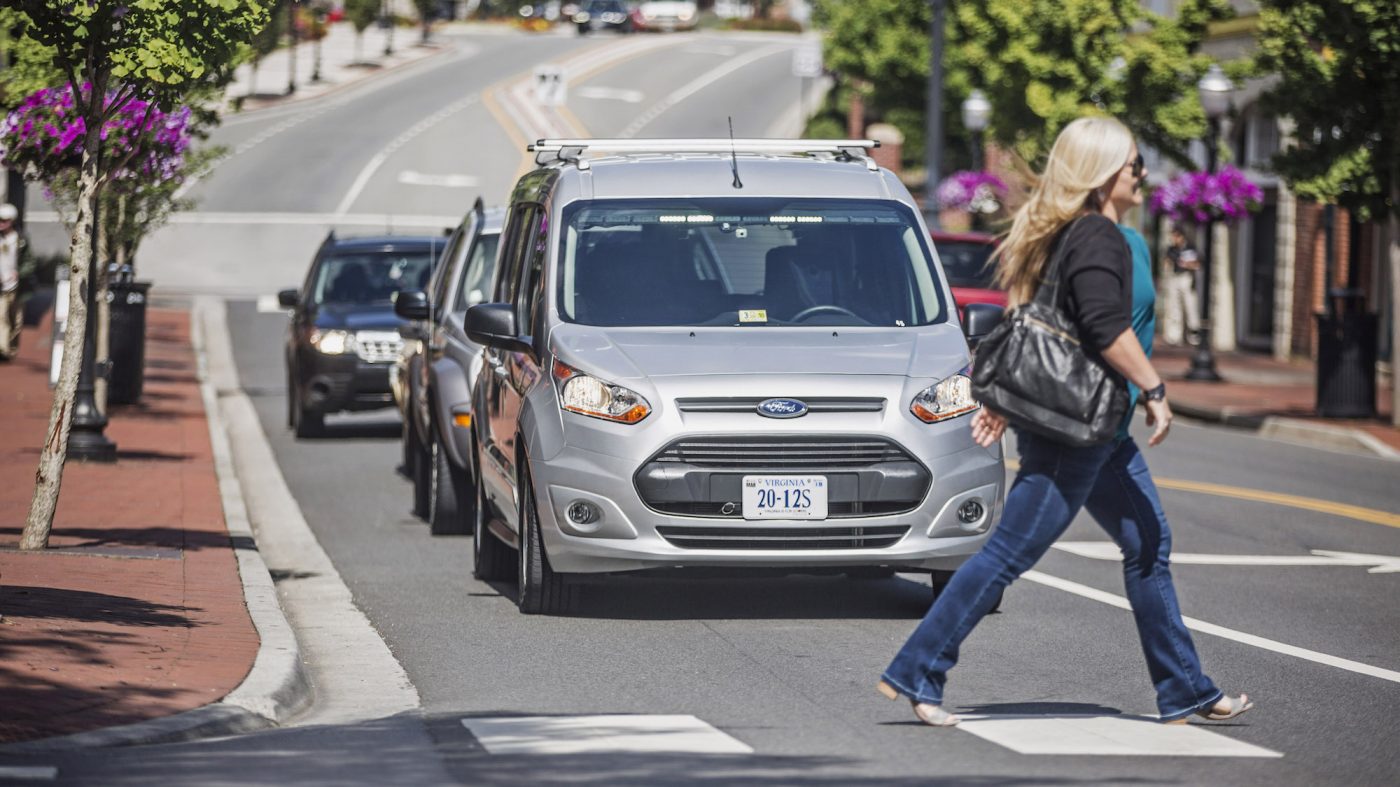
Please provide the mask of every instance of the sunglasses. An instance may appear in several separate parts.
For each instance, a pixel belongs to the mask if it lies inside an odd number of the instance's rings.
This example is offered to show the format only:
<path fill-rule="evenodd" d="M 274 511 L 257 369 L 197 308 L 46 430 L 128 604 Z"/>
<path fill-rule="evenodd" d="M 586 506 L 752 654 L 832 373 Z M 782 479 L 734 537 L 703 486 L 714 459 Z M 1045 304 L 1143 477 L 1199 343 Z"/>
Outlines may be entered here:
<path fill-rule="evenodd" d="M 1131 174 L 1133 178 L 1138 179 L 1142 178 L 1145 172 L 1145 162 L 1143 154 L 1139 153 L 1130 163 L 1131 169 Z"/>

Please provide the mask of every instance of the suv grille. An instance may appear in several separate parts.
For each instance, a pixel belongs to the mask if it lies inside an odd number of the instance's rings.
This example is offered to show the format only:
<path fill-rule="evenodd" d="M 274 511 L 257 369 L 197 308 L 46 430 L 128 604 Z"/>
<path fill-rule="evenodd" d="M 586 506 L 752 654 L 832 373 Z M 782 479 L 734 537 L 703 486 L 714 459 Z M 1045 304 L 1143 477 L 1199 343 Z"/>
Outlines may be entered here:
<path fill-rule="evenodd" d="M 741 436 L 735 437 L 687 438 L 671 444 L 655 457 L 654 461 L 682 463 L 700 467 L 761 468 L 772 470 L 802 470 L 833 467 L 855 467 L 884 462 L 914 461 L 913 457 L 891 441 L 875 437 L 758 437 Z"/>
<path fill-rule="evenodd" d="M 675 403 L 681 412 L 729 412 L 756 413 L 759 404 L 772 397 L 700 397 L 698 398 L 678 398 Z M 809 413 L 840 412 L 882 412 L 887 400 L 876 397 L 800 397 L 800 401 L 807 405 Z"/>
<path fill-rule="evenodd" d="M 358 331 L 355 338 L 355 350 L 358 357 L 363 360 L 370 363 L 384 363 L 393 361 L 397 358 L 403 343 L 403 338 L 396 333 L 377 331 Z"/>
<path fill-rule="evenodd" d="M 755 550 L 808 550 L 875 549 L 890 547 L 898 542 L 911 529 L 906 524 L 871 527 L 711 527 L 659 526 L 656 531 L 674 546 L 687 549 Z"/>

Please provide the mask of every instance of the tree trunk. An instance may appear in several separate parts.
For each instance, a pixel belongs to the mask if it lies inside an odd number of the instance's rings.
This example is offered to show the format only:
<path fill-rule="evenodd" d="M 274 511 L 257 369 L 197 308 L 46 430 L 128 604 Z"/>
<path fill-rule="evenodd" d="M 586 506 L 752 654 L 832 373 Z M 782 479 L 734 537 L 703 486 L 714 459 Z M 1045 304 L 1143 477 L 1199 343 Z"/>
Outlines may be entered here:
<path fill-rule="evenodd" d="M 250 64 L 250 72 L 249 85 L 247 97 L 257 97 L 257 89 L 256 91 L 258 69 L 261 57 L 255 57 Z"/>
<path fill-rule="evenodd" d="M 70 248 L 70 298 L 65 345 L 44 445 L 41 450 L 32 502 L 20 543 L 21 550 L 46 549 L 59 496 L 61 480 L 65 462 L 76 388 L 83 354 L 83 337 L 86 331 L 88 272 L 92 253 L 92 224 L 99 183 L 98 163 L 95 154 L 98 148 L 99 124 L 89 124 L 88 138 L 82 156 L 77 220 Z"/>
<path fill-rule="evenodd" d="M 110 322 L 111 306 L 108 295 L 110 279 L 105 263 L 111 256 L 110 246 L 111 236 L 107 229 L 111 222 L 103 223 L 99 222 L 98 231 L 98 243 L 93 252 L 96 258 L 97 279 L 95 283 L 95 302 L 98 313 L 89 317 L 96 320 L 95 331 L 94 362 L 99 363 L 110 358 Z M 108 384 L 108 376 L 99 374 L 94 378 L 94 396 L 98 410 L 105 414 L 107 410 Z M 120 220 L 120 207 L 116 211 L 108 210 L 107 215 L 117 214 L 116 222 Z"/>
<path fill-rule="evenodd" d="M 362 45 L 363 31 L 356 30 L 356 34 L 354 48 L 354 64 L 359 65 L 363 62 L 362 53 Z"/>

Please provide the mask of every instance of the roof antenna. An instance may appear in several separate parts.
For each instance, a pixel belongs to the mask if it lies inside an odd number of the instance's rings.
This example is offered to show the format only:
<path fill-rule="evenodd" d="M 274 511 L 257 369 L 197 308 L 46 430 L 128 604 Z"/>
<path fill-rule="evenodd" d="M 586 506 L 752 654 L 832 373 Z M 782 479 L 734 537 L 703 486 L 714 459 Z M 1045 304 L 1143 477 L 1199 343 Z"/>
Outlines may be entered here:
<path fill-rule="evenodd" d="M 732 116 L 728 116 L 729 134 L 731 141 L 731 164 L 734 177 L 732 185 L 735 189 L 743 189 L 743 184 L 739 176 L 737 165 L 737 156 L 734 139 Z"/>

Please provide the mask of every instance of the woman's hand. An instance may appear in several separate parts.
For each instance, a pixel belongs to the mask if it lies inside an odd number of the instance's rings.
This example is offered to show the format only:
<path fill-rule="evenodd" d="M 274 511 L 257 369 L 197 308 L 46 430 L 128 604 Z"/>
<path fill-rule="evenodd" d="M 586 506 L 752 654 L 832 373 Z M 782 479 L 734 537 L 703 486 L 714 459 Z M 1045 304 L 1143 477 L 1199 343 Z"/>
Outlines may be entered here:
<path fill-rule="evenodd" d="M 984 407 L 974 415 L 971 426 L 973 439 L 980 446 L 986 448 L 998 442 L 1001 438 L 1008 424 L 1007 418 Z"/>
<path fill-rule="evenodd" d="M 1173 418 L 1170 406 L 1165 399 L 1146 402 L 1147 415 L 1145 420 L 1148 426 L 1154 427 L 1153 433 L 1149 439 L 1149 446 L 1156 446 L 1163 442 L 1167 437 Z"/>

